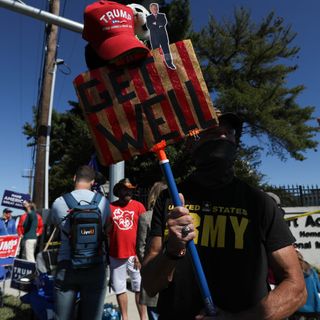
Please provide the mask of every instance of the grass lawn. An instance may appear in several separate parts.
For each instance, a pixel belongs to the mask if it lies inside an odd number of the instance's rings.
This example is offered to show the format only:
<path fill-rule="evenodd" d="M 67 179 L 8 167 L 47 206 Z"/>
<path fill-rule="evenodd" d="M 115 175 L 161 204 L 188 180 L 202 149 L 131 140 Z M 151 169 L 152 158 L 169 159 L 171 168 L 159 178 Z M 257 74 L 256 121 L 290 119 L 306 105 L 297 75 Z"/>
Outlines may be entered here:
<path fill-rule="evenodd" d="M 26 304 L 23 304 L 18 297 L 16 297 L 9 295 L 5 295 L 4 298 L 4 303 L 3 307 L 0 307 L 0 319 L 3 320 L 28 320 L 32 319 L 32 311 L 30 305 Z"/>

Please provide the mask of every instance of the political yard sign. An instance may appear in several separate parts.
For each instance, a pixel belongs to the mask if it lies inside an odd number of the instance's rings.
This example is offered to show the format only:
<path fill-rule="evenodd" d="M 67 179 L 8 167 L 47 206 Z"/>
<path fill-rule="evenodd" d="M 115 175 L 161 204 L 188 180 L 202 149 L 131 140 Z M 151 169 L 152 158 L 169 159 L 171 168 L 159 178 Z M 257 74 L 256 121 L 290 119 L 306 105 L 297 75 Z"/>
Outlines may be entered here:
<path fill-rule="evenodd" d="M 19 209 L 23 209 L 23 201 L 28 200 L 26 201 L 30 201 L 30 195 L 28 194 L 18 193 L 14 191 L 6 190 L 5 189 L 3 196 L 1 204 L 2 206 L 7 207 L 15 208 Z"/>
<path fill-rule="evenodd" d="M 29 261 L 20 259 L 15 259 L 13 265 L 13 267 L 11 281 L 10 287 L 24 291 L 28 291 L 29 290 L 24 290 L 20 280 L 21 278 L 25 278 L 29 277 L 36 272 L 36 263 L 34 262 Z"/>
<path fill-rule="evenodd" d="M 86 120 L 90 129 L 100 162 L 106 165 L 129 159 L 136 155 L 148 152 L 154 145 L 162 140 L 166 140 L 167 144 L 173 143 L 183 138 L 195 129 L 202 130 L 212 127 L 217 124 L 217 118 L 197 59 L 190 40 L 186 40 L 169 45 L 173 57 L 176 70 L 169 69 L 166 65 L 159 49 L 153 50 L 146 59 L 124 67 L 105 67 L 89 71 L 78 76 L 73 82 Z"/>
<path fill-rule="evenodd" d="M 7 235 L 5 236 L 0 236 L 0 259 L 2 259 L 10 257 L 15 257 L 17 253 L 18 247 L 19 247 L 20 237 L 16 235 Z"/>

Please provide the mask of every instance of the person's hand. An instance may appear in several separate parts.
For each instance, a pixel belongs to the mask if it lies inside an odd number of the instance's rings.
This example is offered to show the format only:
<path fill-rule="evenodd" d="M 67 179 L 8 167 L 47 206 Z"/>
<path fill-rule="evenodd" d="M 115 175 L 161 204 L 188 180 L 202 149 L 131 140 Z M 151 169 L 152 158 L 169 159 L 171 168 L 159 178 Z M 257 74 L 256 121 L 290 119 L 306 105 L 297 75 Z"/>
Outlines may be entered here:
<path fill-rule="evenodd" d="M 207 316 L 206 314 L 206 310 L 204 309 L 202 309 L 199 314 L 195 317 L 195 320 L 222 320 L 225 318 L 221 318 L 221 312 L 219 311 L 217 311 L 217 314 L 213 316 Z"/>
<path fill-rule="evenodd" d="M 167 222 L 168 231 L 169 231 L 167 243 L 167 250 L 169 254 L 180 256 L 178 255 L 182 255 L 185 250 L 187 242 L 194 239 L 196 235 L 192 217 L 191 216 L 188 209 L 182 206 L 174 208 L 168 215 Z M 184 199 L 181 193 L 180 196 L 183 206 L 184 204 Z"/>
<path fill-rule="evenodd" d="M 207 316 L 205 310 L 206 309 L 204 309 L 200 311 L 200 314 L 195 317 L 195 320 L 236 320 L 236 319 L 240 320 L 242 318 L 234 318 L 232 314 L 228 313 L 225 312 L 221 310 L 217 310 L 217 314 L 213 316 Z"/>
<path fill-rule="evenodd" d="M 139 270 L 141 269 L 141 264 L 137 256 L 135 256 L 134 259 L 134 269 Z"/>

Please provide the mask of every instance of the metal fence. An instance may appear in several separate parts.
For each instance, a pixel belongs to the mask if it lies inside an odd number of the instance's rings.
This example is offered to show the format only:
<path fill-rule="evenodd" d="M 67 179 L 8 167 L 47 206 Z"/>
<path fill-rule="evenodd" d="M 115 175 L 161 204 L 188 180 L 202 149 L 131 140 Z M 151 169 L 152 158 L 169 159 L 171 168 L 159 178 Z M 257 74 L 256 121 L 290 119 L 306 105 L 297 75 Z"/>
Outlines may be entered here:
<path fill-rule="evenodd" d="M 274 192 L 276 194 L 280 197 L 282 206 L 320 206 L 320 189 L 317 185 L 313 186 L 313 185 L 309 186 L 293 185 L 291 186 L 273 186 L 270 191 Z"/>
<path fill-rule="evenodd" d="M 272 191 L 280 197 L 281 201 L 281 206 L 285 207 L 289 206 L 320 206 L 320 188 L 316 185 L 307 186 L 295 185 L 297 186 L 291 185 L 293 186 L 273 186 L 265 191 Z M 150 188 L 137 188 L 134 197 L 137 200 L 141 202 L 147 207 L 147 199 Z"/>

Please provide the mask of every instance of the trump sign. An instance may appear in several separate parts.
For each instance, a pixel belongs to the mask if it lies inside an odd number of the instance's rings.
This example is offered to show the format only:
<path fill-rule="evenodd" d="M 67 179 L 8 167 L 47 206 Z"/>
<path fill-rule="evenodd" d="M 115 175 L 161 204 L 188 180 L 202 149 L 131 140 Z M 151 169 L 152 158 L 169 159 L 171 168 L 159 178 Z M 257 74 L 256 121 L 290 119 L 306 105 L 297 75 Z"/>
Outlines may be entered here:
<path fill-rule="evenodd" d="M 169 145 L 185 137 L 191 131 L 196 129 L 201 131 L 217 124 L 217 120 L 211 100 L 190 40 L 185 40 L 171 45 L 171 51 L 176 66 L 176 70 L 167 69 L 159 49 L 153 51 L 146 59 L 125 67 L 112 67 L 108 66 L 90 71 L 80 75 L 75 79 L 74 83 L 82 110 L 91 132 L 96 149 L 101 163 L 107 165 L 131 158 L 135 155 L 146 153 L 157 143 L 164 139 Z"/>
<path fill-rule="evenodd" d="M 24 209 L 23 204 L 23 203 L 25 200 L 30 201 L 30 195 L 28 194 L 20 193 L 14 192 L 16 191 L 5 190 L 3 196 L 1 204 L 2 206 L 15 208 L 20 209 Z"/>
<path fill-rule="evenodd" d="M 20 238 L 19 236 L 15 235 L 8 235 L 4 236 L 0 236 L 0 257 L 1 259 L 11 257 L 15 257 L 19 246 Z"/>

